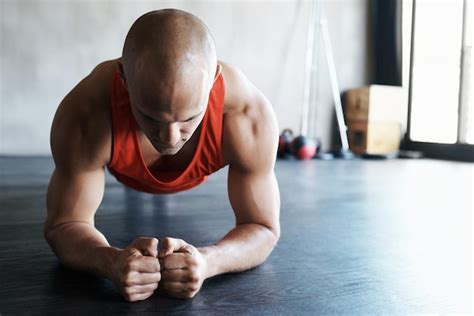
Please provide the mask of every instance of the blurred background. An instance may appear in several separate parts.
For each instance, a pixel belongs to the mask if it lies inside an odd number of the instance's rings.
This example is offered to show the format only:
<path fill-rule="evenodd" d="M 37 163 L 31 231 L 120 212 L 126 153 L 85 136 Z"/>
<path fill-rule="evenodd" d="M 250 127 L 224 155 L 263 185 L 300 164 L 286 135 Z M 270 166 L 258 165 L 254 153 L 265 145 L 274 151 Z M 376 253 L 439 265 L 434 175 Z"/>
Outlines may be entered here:
<path fill-rule="evenodd" d="M 298 0 L 264 1 L 0 0 L 0 281 L 0 313 L 78 314 L 80 310 L 96 314 L 142 314 L 147 311 L 211 314 L 311 314 L 472 314 L 474 169 L 474 133 L 472 42 L 473 0 Z M 170 7 L 188 11 L 200 17 L 209 27 L 215 39 L 219 59 L 239 67 L 270 100 L 277 116 L 280 130 L 279 157 L 275 170 L 280 189 L 282 237 L 266 264 L 245 274 L 226 275 L 203 288 L 193 302 L 171 301 L 159 297 L 143 304 L 124 305 L 109 287 L 81 275 L 67 274 L 56 266 L 57 261 L 41 235 L 46 212 L 46 191 L 54 166 L 48 138 L 54 113 L 64 96 L 100 62 L 120 57 L 125 37 L 134 20 L 148 11 Z M 178 236 L 197 245 L 206 245 L 223 235 L 236 222 L 224 188 L 227 178 L 224 168 L 198 188 L 170 196 L 133 192 L 107 174 L 105 197 L 94 220 L 113 245 L 124 246 L 139 235 Z M 295 158 L 315 160 L 301 162 Z"/>
<path fill-rule="evenodd" d="M 210 28 L 215 38 L 219 59 L 239 67 L 263 92 L 273 104 L 281 129 L 290 128 L 296 134 L 303 134 L 319 141 L 319 152 L 333 151 L 342 145 L 336 118 L 334 86 L 331 82 L 330 61 L 334 64 L 338 95 L 342 96 L 351 149 L 358 154 L 390 154 L 400 148 L 421 151 L 426 155 L 472 161 L 472 145 L 474 141 L 471 79 L 472 13 L 467 8 L 469 1 L 457 0 L 418 0 L 414 6 L 413 0 L 255 1 L 101 1 L 1 0 L 0 95 L 0 155 L 50 155 L 49 132 L 55 111 L 64 96 L 100 62 L 119 57 L 126 34 L 134 20 L 147 11 L 171 7 L 186 10 L 200 17 Z M 321 21 L 325 21 L 329 41 L 325 41 Z"/>

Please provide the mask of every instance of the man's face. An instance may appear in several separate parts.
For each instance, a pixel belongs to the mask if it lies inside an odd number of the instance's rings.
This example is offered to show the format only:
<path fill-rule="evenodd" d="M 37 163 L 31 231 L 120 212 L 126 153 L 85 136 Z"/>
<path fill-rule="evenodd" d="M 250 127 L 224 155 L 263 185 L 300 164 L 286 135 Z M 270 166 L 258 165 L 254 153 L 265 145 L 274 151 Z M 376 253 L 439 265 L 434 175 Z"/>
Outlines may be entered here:
<path fill-rule="evenodd" d="M 203 119 L 207 106 L 210 88 L 207 77 L 191 81 L 195 84 L 185 83 L 177 83 L 166 86 L 153 84 L 156 80 L 142 81 L 141 85 L 136 84 L 134 89 L 129 90 L 132 111 L 135 119 L 138 125 L 158 152 L 163 155 L 175 155 L 192 136 Z"/>

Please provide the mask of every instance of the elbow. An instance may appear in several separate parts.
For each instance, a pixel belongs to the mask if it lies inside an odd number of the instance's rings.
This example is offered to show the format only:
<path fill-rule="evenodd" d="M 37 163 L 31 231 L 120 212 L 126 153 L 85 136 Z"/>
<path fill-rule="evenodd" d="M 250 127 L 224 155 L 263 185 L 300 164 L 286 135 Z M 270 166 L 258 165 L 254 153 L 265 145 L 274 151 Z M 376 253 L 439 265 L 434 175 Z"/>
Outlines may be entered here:
<path fill-rule="evenodd" d="M 53 238 L 53 233 L 52 235 L 53 230 L 52 230 L 50 225 L 46 222 L 43 227 L 43 237 L 47 242 L 50 246 L 52 246 Z"/>
<path fill-rule="evenodd" d="M 266 255 L 261 262 L 262 263 L 268 259 L 268 258 L 275 248 L 279 240 L 280 236 L 280 228 L 279 224 L 274 226 L 265 226 L 266 230 L 269 231 L 269 236 L 267 246 L 267 253 Z"/>
<path fill-rule="evenodd" d="M 265 223 L 253 223 L 256 224 L 260 227 L 261 231 L 265 232 L 266 238 L 263 239 L 265 239 L 267 244 L 271 244 L 271 248 L 273 249 L 279 240 L 281 233 L 280 225 L 278 221 L 274 222 L 276 223 L 269 222 Z"/>
<path fill-rule="evenodd" d="M 278 222 L 277 224 L 273 225 L 264 226 L 266 230 L 270 232 L 270 236 L 272 248 L 274 248 L 277 243 L 278 243 L 281 233 L 280 226 Z"/>
<path fill-rule="evenodd" d="M 274 247 L 277 244 L 280 238 L 281 232 L 280 225 L 276 225 L 276 226 L 270 229 L 273 234 L 274 240 Z"/>
<path fill-rule="evenodd" d="M 54 235 L 54 231 L 46 222 L 43 228 L 43 237 L 44 239 L 47 243 L 54 254 L 58 257 L 58 254 L 56 250 L 56 244 Z"/>
<path fill-rule="evenodd" d="M 55 225 L 52 221 L 46 220 L 43 227 L 43 237 L 53 250 L 54 250 L 54 246 L 58 229 L 57 229 L 59 225 Z"/>

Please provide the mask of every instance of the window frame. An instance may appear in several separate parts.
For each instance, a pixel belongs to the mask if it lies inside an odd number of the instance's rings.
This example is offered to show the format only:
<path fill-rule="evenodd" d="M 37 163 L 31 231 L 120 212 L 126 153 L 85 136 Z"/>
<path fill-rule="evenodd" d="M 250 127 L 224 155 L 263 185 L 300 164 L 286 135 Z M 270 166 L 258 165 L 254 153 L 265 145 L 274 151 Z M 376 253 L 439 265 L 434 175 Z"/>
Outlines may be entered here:
<path fill-rule="evenodd" d="M 412 95 L 414 52 L 416 46 L 415 35 L 416 4 L 417 0 L 413 0 L 412 5 L 410 51 L 409 81 L 408 96 L 407 129 L 404 141 L 401 149 L 405 150 L 422 151 L 425 157 L 440 159 L 460 161 L 474 162 L 474 144 L 459 143 L 459 127 L 460 121 L 458 118 L 457 139 L 456 143 L 452 144 L 438 143 L 415 141 L 410 138 L 411 128 Z M 458 109 L 459 113 L 463 113 L 461 109 L 462 104 L 458 98 Z M 463 66 L 461 64 L 461 78 L 462 76 Z M 464 30 L 465 22 L 463 24 L 463 32 Z M 465 6 L 462 10 L 466 10 Z M 460 82 L 460 90 L 462 84 Z"/>

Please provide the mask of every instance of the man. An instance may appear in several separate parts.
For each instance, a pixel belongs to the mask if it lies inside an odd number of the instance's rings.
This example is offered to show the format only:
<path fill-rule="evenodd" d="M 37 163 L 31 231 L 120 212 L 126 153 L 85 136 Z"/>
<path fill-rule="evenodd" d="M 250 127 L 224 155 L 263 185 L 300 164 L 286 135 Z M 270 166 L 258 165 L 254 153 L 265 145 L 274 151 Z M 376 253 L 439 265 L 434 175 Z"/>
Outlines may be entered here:
<path fill-rule="evenodd" d="M 111 279 L 127 301 L 145 300 L 159 287 L 172 297 L 191 298 L 199 291 L 205 279 L 223 273 L 243 271 L 261 264 L 272 251 L 280 236 L 279 215 L 280 200 L 274 169 L 278 138 L 278 129 L 272 106 L 259 90 L 255 88 L 239 70 L 217 59 L 213 40 L 205 24 L 196 17 L 183 11 L 167 9 L 147 13 L 135 21 L 126 37 L 121 58 L 101 63 L 66 96 L 58 108 L 51 128 L 51 145 L 55 168 L 49 184 L 47 199 L 48 214 L 44 229 L 45 238 L 62 263 L 72 268 L 88 271 Z M 208 175 L 228 164 L 228 194 L 236 219 L 236 226 L 216 244 L 198 248 L 180 239 L 166 237 L 158 250 L 158 239 L 150 237 L 139 237 L 124 249 L 113 248 L 94 226 L 94 216 L 104 194 L 104 166 L 121 182 L 135 189 L 151 193 L 171 193 L 189 189 L 203 182 Z"/>

